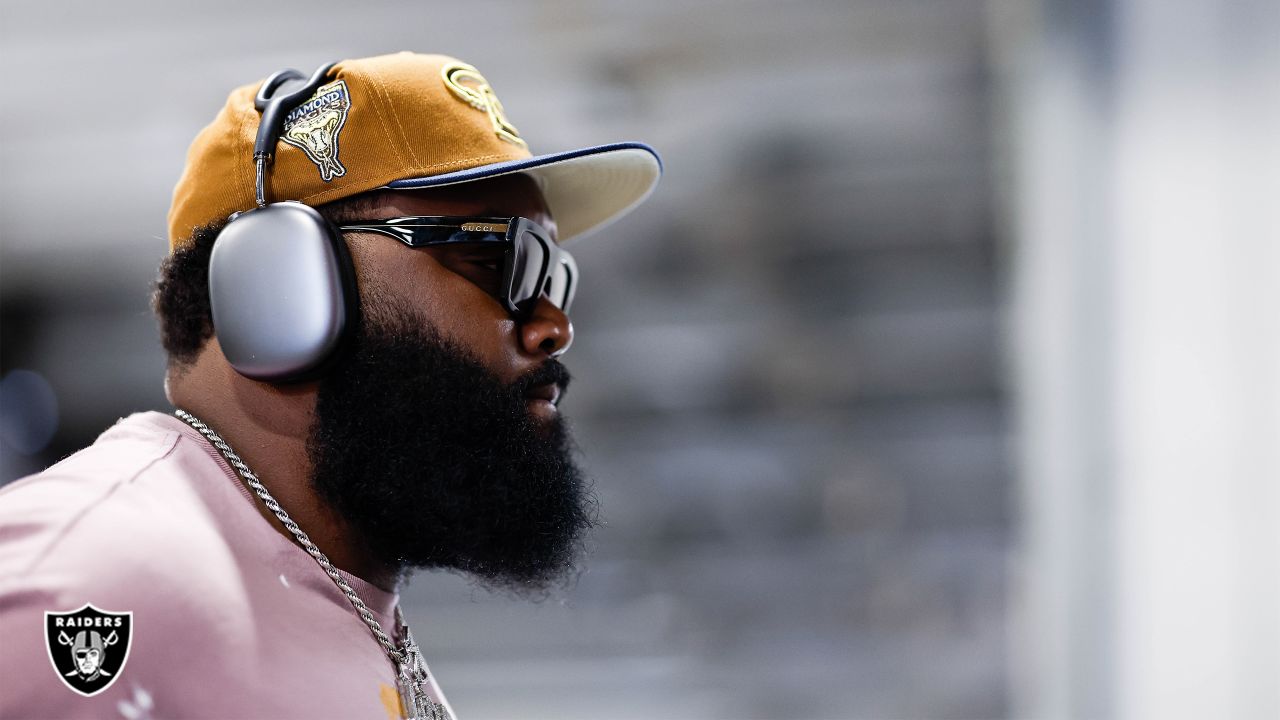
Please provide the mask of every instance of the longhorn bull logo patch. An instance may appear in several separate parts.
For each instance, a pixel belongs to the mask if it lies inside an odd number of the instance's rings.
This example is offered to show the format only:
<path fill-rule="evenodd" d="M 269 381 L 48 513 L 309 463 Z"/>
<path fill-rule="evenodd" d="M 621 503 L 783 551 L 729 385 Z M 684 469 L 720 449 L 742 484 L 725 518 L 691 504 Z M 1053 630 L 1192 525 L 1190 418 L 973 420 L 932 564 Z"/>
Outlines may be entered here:
<path fill-rule="evenodd" d="M 55 672 L 67 687 L 78 694 L 88 697 L 101 693 L 113 684 L 123 670 L 129 654 L 132 626 L 132 612 L 106 612 L 87 604 L 76 611 L 62 613 L 46 611 L 45 616 L 47 650 Z"/>

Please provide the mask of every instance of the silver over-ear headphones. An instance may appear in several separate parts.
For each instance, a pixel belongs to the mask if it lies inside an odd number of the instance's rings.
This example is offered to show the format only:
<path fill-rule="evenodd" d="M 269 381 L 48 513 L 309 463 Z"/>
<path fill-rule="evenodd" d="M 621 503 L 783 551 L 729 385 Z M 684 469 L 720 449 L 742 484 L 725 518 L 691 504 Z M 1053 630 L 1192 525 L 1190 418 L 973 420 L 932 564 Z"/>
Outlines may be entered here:
<path fill-rule="evenodd" d="M 257 208 L 234 214 L 215 240 L 209 267 L 209 288 L 214 332 L 228 361 L 239 373 L 251 379 L 279 383 L 317 379 L 346 344 L 358 321 L 359 305 L 354 272 L 348 249 L 337 228 L 312 207 L 291 200 L 266 204 L 266 175 L 288 111 L 310 98 L 320 86 L 335 63 L 327 63 L 307 78 L 293 69 L 281 70 L 265 80 L 254 101 L 261 117 L 254 148 Z"/>

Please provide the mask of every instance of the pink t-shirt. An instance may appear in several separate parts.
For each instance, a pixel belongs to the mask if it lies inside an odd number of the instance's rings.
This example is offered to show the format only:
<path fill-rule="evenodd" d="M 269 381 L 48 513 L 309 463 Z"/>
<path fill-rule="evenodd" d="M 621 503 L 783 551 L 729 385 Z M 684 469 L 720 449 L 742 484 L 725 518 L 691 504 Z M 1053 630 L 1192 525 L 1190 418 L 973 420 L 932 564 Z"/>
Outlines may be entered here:
<path fill-rule="evenodd" d="M 90 446 L 46 470 L 0 489 L 0 717 L 217 718 L 400 718 L 393 664 L 341 591 L 305 551 L 275 530 L 258 512 L 254 497 L 204 437 L 176 417 L 149 411 L 122 420 Z M 133 612 L 127 660 L 106 689 L 88 698 L 76 693 L 59 679 L 52 653 L 71 653 L 75 628 L 51 649 L 46 637 L 46 611 L 62 613 L 79 609 L 87 603 L 107 613 Z M 396 595 L 343 574 L 389 634 L 394 634 Z M 429 687 L 436 703 L 448 707 L 433 678 Z M 119 642 L 104 652 L 119 652 Z"/>

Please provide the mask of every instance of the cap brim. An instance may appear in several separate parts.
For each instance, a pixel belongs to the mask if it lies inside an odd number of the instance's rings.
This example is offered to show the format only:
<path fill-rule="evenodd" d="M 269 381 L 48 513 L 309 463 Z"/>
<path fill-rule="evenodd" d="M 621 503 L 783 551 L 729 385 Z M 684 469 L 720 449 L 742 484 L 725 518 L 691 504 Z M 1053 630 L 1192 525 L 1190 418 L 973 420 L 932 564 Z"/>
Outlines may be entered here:
<path fill-rule="evenodd" d="M 661 175 L 662 164 L 656 150 L 640 142 L 623 142 L 494 164 L 428 177 L 399 179 L 385 186 L 392 189 L 417 189 L 457 184 L 509 174 L 522 173 L 531 176 L 539 183 L 548 207 L 558 226 L 558 242 L 562 244 L 601 228 L 626 214 L 652 193 Z"/>

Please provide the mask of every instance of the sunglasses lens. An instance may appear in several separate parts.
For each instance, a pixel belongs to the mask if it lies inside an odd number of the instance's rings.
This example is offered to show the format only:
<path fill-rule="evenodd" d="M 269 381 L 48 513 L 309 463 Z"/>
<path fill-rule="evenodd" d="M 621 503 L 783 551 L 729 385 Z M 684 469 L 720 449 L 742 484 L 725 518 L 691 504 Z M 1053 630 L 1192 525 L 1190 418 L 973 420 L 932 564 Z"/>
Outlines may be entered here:
<path fill-rule="evenodd" d="M 549 288 L 547 294 L 552 303 L 564 311 L 568 311 L 572 296 L 574 277 L 571 263 L 562 252 L 561 260 L 555 263 L 553 268 L 551 268 Z"/>
<path fill-rule="evenodd" d="M 514 261 L 511 295 L 512 302 L 518 306 L 524 305 L 536 300 L 543 289 L 543 269 L 546 265 L 547 253 L 543 246 L 534 235 L 526 231 L 519 238 Z"/>

